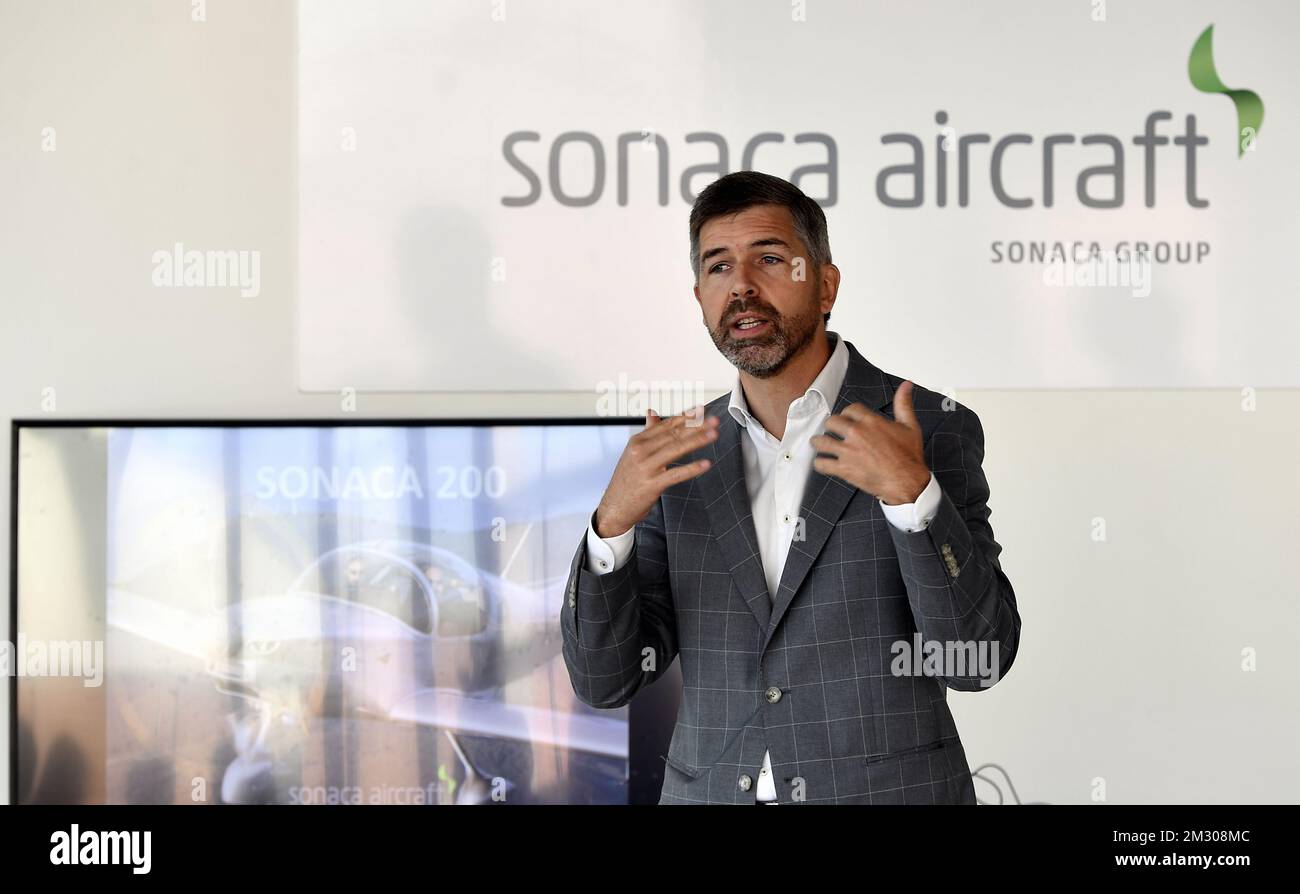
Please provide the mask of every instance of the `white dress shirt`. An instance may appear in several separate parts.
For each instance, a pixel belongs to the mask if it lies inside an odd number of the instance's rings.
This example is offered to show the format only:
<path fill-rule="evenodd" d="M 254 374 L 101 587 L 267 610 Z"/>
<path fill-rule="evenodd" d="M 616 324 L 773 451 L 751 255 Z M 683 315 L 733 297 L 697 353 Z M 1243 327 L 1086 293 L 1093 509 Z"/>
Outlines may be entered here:
<path fill-rule="evenodd" d="M 835 333 L 827 334 L 836 342 L 830 359 L 807 391 L 789 405 L 784 436 L 779 440 L 765 430 L 748 409 L 740 378 L 732 390 L 728 409 L 733 418 L 746 429 L 749 437 L 741 439 L 746 484 L 770 599 L 777 592 L 802 505 L 805 488 L 816 452 L 809 439 L 823 432 L 846 375 L 849 356 L 843 340 Z M 587 571 L 598 575 L 612 572 L 623 566 L 633 550 L 635 529 L 604 540 L 595 533 L 594 520 L 587 533 Z M 891 505 L 880 503 L 886 519 L 896 527 L 909 532 L 924 530 L 937 512 L 941 492 L 934 474 L 914 503 Z M 765 753 L 756 793 L 759 802 L 777 799 L 769 753 Z"/>

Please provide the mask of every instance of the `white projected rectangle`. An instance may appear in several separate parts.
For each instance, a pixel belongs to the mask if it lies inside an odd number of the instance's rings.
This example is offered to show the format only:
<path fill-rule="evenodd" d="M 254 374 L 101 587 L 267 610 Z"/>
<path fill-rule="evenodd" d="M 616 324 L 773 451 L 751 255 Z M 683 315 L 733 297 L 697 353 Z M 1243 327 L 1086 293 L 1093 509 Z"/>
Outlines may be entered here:
<path fill-rule="evenodd" d="M 1300 26 L 1300 7 L 1277 2 L 1240 7 L 1170 0 L 1110 10 L 1110 21 L 1094 21 L 1086 4 L 878 3 L 826 0 L 806 7 L 727 0 L 711 2 L 358 2 L 315 0 L 299 5 L 299 375 L 303 390 L 597 390 L 603 381 L 683 382 L 725 390 L 734 377 L 703 329 L 689 265 L 688 215 L 695 196 L 720 174 L 749 167 L 793 180 L 826 209 L 834 259 L 844 275 L 831 324 L 879 366 L 938 390 L 972 387 L 1295 387 L 1300 379 L 1290 348 L 1300 324 L 1289 260 L 1300 237 L 1300 176 L 1286 149 L 1300 136 L 1294 116 L 1300 65 L 1284 39 Z M 1223 83 L 1257 92 L 1267 113 L 1238 150 L 1238 113 L 1229 97 L 1201 91 L 1189 79 L 1189 53 L 1213 21 L 1213 62 Z"/>

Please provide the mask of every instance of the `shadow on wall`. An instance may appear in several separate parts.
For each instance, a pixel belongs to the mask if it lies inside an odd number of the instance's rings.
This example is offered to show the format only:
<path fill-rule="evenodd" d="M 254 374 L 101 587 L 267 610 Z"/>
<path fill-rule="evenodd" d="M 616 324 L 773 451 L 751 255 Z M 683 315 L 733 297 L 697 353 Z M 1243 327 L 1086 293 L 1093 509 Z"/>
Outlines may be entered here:
<path fill-rule="evenodd" d="M 424 389 L 438 390 L 452 383 L 483 379 L 482 367 L 492 364 L 501 366 L 515 389 L 527 390 L 546 380 L 557 358 L 537 354 L 528 347 L 511 341 L 511 333 L 494 324 L 493 301 L 498 298 L 498 315 L 511 311 L 503 302 L 506 295 L 518 305 L 519 314 L 531 319 L 545 319 L 545 311 L 535 303 L 546 296 L 545 271 L 523 271 L 505 261 L 505 272 L 514 279 L 511 285 L 493 282 L 494 260 L 498 252 L 474 215 L 455 207 L 416 207 L 402 214 L 395 250 L 399 279 L 402 345 L 383 347 L 371 345 L 362 327 L 358 327 L 358 351 L 399 349 L 399 357 L 386 356 L 384 364 L 397 364 L 403 381 L 418 381 Z M 450 364 L 464 361 L 466 344 L 510 345 L 496 356 L 476 356 L 475 370 L 451 369 Z M 357 296 L 357 314 L 366 315 L 365 296 Z M 521 277 L 529 277 L 529 287 L 520 286 Z M 445 345 L 456 345 L 455 352 L 443 351 Z M 584 334 L 573 333 L 574 341 Z"/>

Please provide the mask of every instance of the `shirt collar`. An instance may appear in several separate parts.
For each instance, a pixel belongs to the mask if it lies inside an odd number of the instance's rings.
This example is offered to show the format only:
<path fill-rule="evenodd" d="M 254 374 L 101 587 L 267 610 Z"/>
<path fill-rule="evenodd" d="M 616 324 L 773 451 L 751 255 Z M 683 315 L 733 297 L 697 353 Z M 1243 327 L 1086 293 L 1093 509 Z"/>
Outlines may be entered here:
<path fill-rule="evenodd" d="M 845 342 L 835 332 L 827 332 L 828 337 L 834 341 L 834 347 L 830 357 L 818 376 L 803 395 L 791 403 L 788 418 L 806 415 L 823 406 L 828 411 L 832 409 L 846 377 L 849 358 Z M 739 374 L 730 396 L 728 409 L 732 417 L 743 426 L 748 427 L 750 420 L 757 424 L 757 419 L 750 415 Z"/>

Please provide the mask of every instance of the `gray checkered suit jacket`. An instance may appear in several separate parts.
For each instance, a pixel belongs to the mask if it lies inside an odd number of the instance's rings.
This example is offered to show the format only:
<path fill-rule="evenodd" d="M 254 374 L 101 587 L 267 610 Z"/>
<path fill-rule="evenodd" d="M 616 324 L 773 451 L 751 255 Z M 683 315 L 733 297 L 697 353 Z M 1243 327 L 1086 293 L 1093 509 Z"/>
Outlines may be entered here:
<path fill-rule="evenodd" d="M 887 522 L 875 497 L 811 469 L 802 506 L 803 540 L 792 543 L 777 594 L 768 594 L 746 489 L 738 423 L 728 414 L 726 394 L 706 406 L 721 422 L 719 439 L 679 462 L 709 457 L 711 469 L 666 491 L 636 531 L 633 555 L 618 571 L 597 576 L 586 571 L 585 537 L 574 558 L 561 615 L 564 659 L 578 698 L 597 708 L 621 707 L 681 657 L 684 697 L 669 748 L 660 803 L 753 804 L 765 748 L 770 751 L 778 798 L 781 803 L 976 803 L 969 766 L 946 700 L 946 690 L 982 691 L 976 668 L 945 667 L 946 676 L 892 672 L 894 643 L 921 640 L 997 646 L 998 679 L 1009 671 L 1017 649 L 1021 624 L 1013 590 L 997 559 L 1001 551 L 989 523 L 989 488 L 982 470 L 983 430 L 974 411 L 915 385 L 913 403 L 923 432 L 926 458 L 944 494 L 928 530 L 908 534 Z M 879 370 L 849 345 L 850 363 L 833 413 L 857 402 L 892 419 L 892 395 L 902 379 Z"/>

